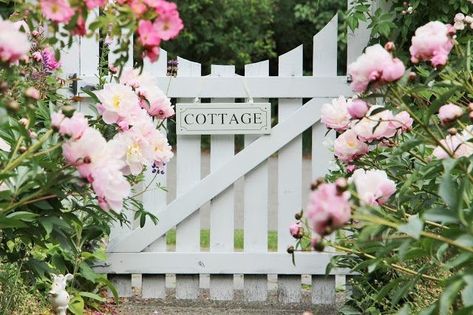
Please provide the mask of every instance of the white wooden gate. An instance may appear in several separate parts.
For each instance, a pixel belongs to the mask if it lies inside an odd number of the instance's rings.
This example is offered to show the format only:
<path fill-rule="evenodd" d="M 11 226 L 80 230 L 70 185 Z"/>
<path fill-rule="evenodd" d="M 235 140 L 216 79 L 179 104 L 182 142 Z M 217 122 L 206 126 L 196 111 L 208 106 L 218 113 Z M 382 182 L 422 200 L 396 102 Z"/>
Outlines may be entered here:
<path fill-rule="evenodd" d="M 164 191 L 152 190 L 142 196 L 145 209 L 159 217 L 158 225 L 148 222 L 144 228 L 115 227 L 108 248 L 108 263 L 98 269 L 113 278 L 121 296 L 132 296 L 132 274 L 141 274 L 141 294 L 143 298 L 166 298 L 166 275 L 175 274 L 175 290 L 177 299 L 198 299 L 200 292 L 199 275 L 209 275 L 210 298 L 216 300 L 232 300 L 234 296 L 234 275 L 244 275 L 243 296 L 246 301 L 266 301 L 268 294 L 268 275 L 277 275 L 278 299 L 283 303 L 295 303 L 301 300 L 301 275 L 310 275 L 312 279 L 312 302 L 316 304 L 335 304 L 335 276 L 345 274 L 344 270 L 333 270 L 329 276 L 325 276 L 325 269 L 333 253 L 297 253 L 295 266 L 286 250 L 294 241 L 287 229 L 294 220 L 294 213 L 305 206 L 308 189 L 302 186 L 302 133 L 310 127 L 312 131 L 311 178 L 315 179 L 325 174 L 333 154 L 324 145 L 326 129 L 319 123 L 320 105 L 339 95 L 352 95 L 345 76 L 337 76 L 337 39 L 338 19 L 336 15 L 313 39 L 313 76 L 303 76 L 303 46 L 298 47 L 279 57 L 279 76 L 269 76 L 269 61 L 263 61 L 245 66 L 245 76 L 236 75 L 234 66 L 212 65 L 210 75 L 202 76 L 200 64 L 179 58 L 177 78 L 166 77 L 167 55 L 163 50 L 157 64 L 145 64 L 145 71 L 157 77 L 161 88 L 180 102 L 192 102 L 196 97 L 207 98 L 220 103 L 250 97 L 258 101 L 278 99 L 277 125 L 273 127 L 270 135 L 244 137 L 245 148 L 235 155 L 234 135 L 212 135 L 210 143 L 210 174 L 201 179 L 201 137 L 197 135 L 177 136 L 176 158 L 176 174 L 160 175 L 158 180 L 163 184 L 176 182 L 177 197 L 168 203 Z M 85 83 L 96 74 L 98 61 L 98 45 L 94 39 L 80 39 L 63 59 L 65 73 L 78 73 Z M 269 172 L 268 159 L 277 154 L 277 252 L 268 252 L 269 186 Z M 244 245 L 243 251 L 235 251 L 234 246 L 235 199 L 234 182 L 244 177 L 243 223 Z M 200 249 L 200 208 L 210 201 L 210 249 Z M 365 47 L 366 32 L 362 31 L 362 36 L 351 34 L 348 40 L 348 61 L 352 60 Z M 166 232 L 176 228 L 176 249 L 167 249 L 165 238 Z M 146 182 L 155 175 L 148 173 Z M 175 175 L 175 182 L 169 179 Z"/>

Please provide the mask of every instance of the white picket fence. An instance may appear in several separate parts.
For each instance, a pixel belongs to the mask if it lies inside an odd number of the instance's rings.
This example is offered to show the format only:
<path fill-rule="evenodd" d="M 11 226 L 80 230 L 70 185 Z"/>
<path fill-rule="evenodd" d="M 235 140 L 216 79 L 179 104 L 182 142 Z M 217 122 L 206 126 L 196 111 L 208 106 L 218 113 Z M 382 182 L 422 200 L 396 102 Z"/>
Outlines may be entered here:
<path fill-rule="evenodd" d="M 335 304 L 335 276 L 347 274 L 345 270 L 334 270 L 325 277 L 325 267 L 334 253 L 297 253 L 295 266 L 286 250 L 294 241 L 287 229 L 294 220 L 294 213 L 303 208 L 307 200 L 308 188 L 302 186 L 303 155 L 301 134 L 307 129 L 312 128 L 311 178 L 315 179 L 325 174 L 333 154 L 322 143 L 325 139 L 326 128 L 319 122 L 321 104 L 341 95 L 352 95 L 345 76 L 337 76 L 337 41 L 338 17 L 336 16 L 313 39 L 313 76 L 303 76 L 303 46 L 298 47 L 279 57 L 279 76 L 269 76 L 269 60 L 246 65 L 244 76 L 236 75 L 234 66 L 212 65 L 210 74 L 202 77 L 201 64 L 179 58 L 178 76 L 174 78 L 166 77 L 167 55 L 163 50 L 158 63 L 145 65 L 145 71 L 157 77 L 160 87 L 179 102 L 192 102 L 197 97 L 222 103 L 250 97 L 257 101 L 278 100 L 277 125 L 272 128 L 270 135 L 256 136 L 244 135 L 244 149 L 235 155 L 234 135 L 212 135 L 210 146 L 210 174 L 201 178 L 201 135 L 177 135 L 176 160 L 176 174 L 159 175 L 158 181 L 169 186 L 175 184 L 176 198 L 170 201 L 165 191 L 151 190 L 142 196 L 145 209 L 159 217 L 158 225 L 148 222 L 144 228 L 115 227 L 109 243 L 107 264 L 97 269 L 108 274 L 117 286 L 121 296 L 132 296 L 132 274 L 141 276 L 141 283 L 133 283 L 139 287 L 143 298 L 167 298 L 166 275 L 175 275 L 175 298 L 180 299 L 198 299 L 201 293 L 200 275 L 209 275 L 210 300 L 233 300 L 235 295 L 234 275 L 243 275 L 243 296 L 245 301 L 265 301 L 268 296 L 268 275 L 277 275 L 278 298 L 281 303 L 298 303 L 302 297 L 301 275 L 312 276 L 312 304 Z M 82 80 L 81 85 L 87 85 L 97 72 L 99 44 L 93 39 L 80 39 L 62 58 L 65 73 L 76 73 Z M 235 196 L 234 183 L 244 177 L 243 223 L 244 251 L 235 251 L 234 246 L 235 214 Z M 201 221 L 199 209 L 210 201 L 210 249 L 202 249 L 200 245 Z M 268 164 L 269 159 L 277 154 L 277 209 L 269 212 L 269 177 L 276 178 Z M 362 50 L 366 43 L 366 29 L 351 35 L 348 40 L 348 62 L 352 61 Z M 277 252 L 268 252 L 268 224 L 271 212 L 277 214 Z M 165 236 L 172 229 L 176 230 L 176 248 L 167 248 Z M 146 183 L 154 176 L 150 171 L 146 176 Z M 311 99 L 304 104 L 302 99 Z"/>

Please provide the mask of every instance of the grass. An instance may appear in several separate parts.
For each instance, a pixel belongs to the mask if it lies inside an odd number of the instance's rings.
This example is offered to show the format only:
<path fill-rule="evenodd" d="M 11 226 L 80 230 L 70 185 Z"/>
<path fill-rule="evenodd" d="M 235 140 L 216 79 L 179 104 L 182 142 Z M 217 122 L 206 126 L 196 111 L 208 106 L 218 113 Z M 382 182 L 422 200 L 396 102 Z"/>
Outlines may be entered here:
<path fill-rule="evenodd" d="M 244 231 L 240 229 L 234 230 L 234 250 L 243 250 L 244 246 Z M 210 229 L 202 229 L 200 232 L 200 245 L 202 249 L 208 249 L 210 242 Z M 268 251 L 277 251 L 277 231 L 268 231 Z M 176 230 L 174 229 L 169 231 L 166 235 L 166 242 L 168 246 L 173 247 L 176 245 Z"/>

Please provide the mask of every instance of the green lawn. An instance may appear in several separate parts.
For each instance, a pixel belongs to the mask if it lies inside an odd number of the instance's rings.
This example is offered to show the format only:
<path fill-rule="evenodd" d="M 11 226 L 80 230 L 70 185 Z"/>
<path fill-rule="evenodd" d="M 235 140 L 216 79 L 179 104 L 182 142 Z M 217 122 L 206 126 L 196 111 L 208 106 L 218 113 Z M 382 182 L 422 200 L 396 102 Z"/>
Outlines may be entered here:
<path fill-rule="evenodd" d="M 243 250 L 244 234 L 243 230 L 239 229 L 234 231 L 234 250 Z M 268 251 L 277 251 L 277 231 L 268 231 Z M 207 228 L 200 231 L 200 242 L 201 248 L 208 249 L 210 240 L 210 232 Z M 166 235 L 166 242 L 168 246 L 174 247 L 176 243 L 176 230 L 174 229 L 169 231 Z"/>

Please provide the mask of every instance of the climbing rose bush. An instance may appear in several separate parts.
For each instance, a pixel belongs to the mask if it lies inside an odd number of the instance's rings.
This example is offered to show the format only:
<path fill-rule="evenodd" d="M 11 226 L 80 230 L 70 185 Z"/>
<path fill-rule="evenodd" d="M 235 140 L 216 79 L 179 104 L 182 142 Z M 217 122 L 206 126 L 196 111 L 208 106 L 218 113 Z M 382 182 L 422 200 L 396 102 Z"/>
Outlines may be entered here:
<path fill-rule="evenodd" d="M 43 292 L 50 286 L 50 274 L 74 274 L 74 281 L 68 290 L 71 294 L 70 312 L 81 315 L 85 304 L 96 309 L 102 299 L 99 295 L 104 286 L 117 293 L 105 276 L 96 274 L 91 267 L 106 259 L 104 246 L 113 225 L 130 224 L 122 211 L 126 210 L 140 225 L 157 223 L 157 218 L 143 208 L 140 199 L 147 189 L 155 189 L 161 185 L 156 182 L 156 175 L 164 173 L 166 165 L 174 155 L 164 133 L 164 123 L 175 114 L 166 92 L 160 90 L 155 79 L 142 71 L 143 58 L 154 61 L 158 58 L 160 42 L 176 37 L 183 27 L 176 4 L 164 0 L 148 1 L 116 1 L 92 0 L 88 1 L 43 0 L 39 1 L 14 1 L 14 12 L 9 20 L 0 20 L 0 264 L 15 264 L 26 285 Z M 66 50 L 81 36 L 101 40 L 98 84 L 81 91 L 79 95 L 71 95 L 69 87 L 82 78 L 70 78 L 62 73 L 61 53 Z M 138 39 L 135 47 L 135 69 L 124 68 L 133 36 Z M 142 23 L 150 25 L 147 35 L 154 38 L 154 42 L 140 41 Z M 110 53 L 117 57 L 112 65 L 107 62 Z M 78 111 L 78 100 L 83 109 L 89 105 L 90 111 Z"/>
<path fill-rule="evenodd" d="M 348 69 L 355 95 L 350 99 L 340 98 L 322 106 L 321 121 L 337 135 L 333 148 L 336 162 L 327 176 L 314 182 L 307 206 L 302 213 L 296 213 L 296 221 L 288 230 L 297 242 L 288 251 L 297 257 L 297 252 L 309 250 L 322 251 L 331 246 L 337 251 L 329 267 L 349 268 L 358 274 L 349 284 L 354 290 L 341 312 L 347 314 L 473 314 L 473 285 L 471 278 L 473 271 L 473 119 L 473 91 L 471 55 L 472 28 L 468 27 L 473 21 L 469 16 L 456 15 L 452 20 L 456 27 L 437 21 L 432 21 L 418 28 L 411 40 L 408 58 L 397 58 L 407 54 L 397 50 L 392 42 L 370 46 Z M 335 233 L 336 237 L 327 237 Z"/>

